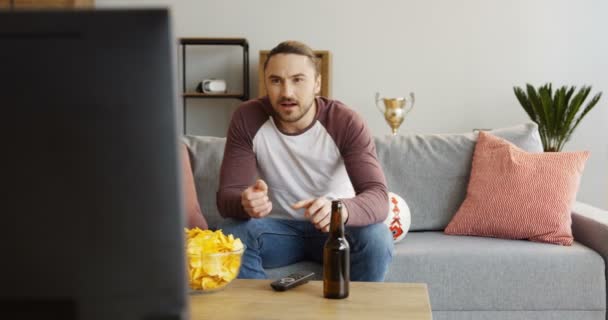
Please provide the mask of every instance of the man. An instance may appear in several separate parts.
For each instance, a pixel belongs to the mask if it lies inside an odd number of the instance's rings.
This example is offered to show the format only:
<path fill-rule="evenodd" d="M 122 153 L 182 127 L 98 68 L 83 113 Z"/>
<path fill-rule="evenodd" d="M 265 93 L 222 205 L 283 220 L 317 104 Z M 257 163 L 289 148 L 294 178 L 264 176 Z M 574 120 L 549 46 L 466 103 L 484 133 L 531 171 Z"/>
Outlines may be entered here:
<path fill-rule="evenodd" d="M 383 281 L 392 257 L 393 244 L 390 231 L 382 222 L 388 214 L 388 199 L 385 178 L 376 157 L 373 139 L 362 119 L 353 111 L 340 102 L 316 96 L 320 89 L 321 80 L 314 52 L 306 44 L 287 40 L 271 50 L 264 66 L 264 74 L 267 96 L 245 102 L 235 111 L 228 130 L 226 147 L 221 169 L 217 204 L 220 212 L 226 219 L 222 226 L 225 233 L 240 238 L 246 245 L 239 278 L 267 278 L 264 269 L 284 266 L 303 260 L 322 262 L 323 246 L 329 230 L 331 211 L 331 199 L 341 199 L 345 207 L 342 214 L 351 251 L 351 281 Z"/>

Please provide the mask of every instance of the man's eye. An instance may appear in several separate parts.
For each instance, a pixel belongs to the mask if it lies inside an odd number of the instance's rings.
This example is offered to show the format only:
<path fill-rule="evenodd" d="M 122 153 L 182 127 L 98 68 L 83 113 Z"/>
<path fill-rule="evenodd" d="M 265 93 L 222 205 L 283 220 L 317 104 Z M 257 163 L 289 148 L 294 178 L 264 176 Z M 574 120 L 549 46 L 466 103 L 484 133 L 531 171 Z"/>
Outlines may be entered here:
<path fill-rule="evenodd" d="M 279 84 L 280 82 L 280 80 L 275 78 L 271 79 L 270 78 L 270 83 L 273 84 Z"/>
<path fill-rule="evenodd" d="M 294 81 L 296 83 L 302 82 L 304 79 L 302 78 L 295 78 Z"/>

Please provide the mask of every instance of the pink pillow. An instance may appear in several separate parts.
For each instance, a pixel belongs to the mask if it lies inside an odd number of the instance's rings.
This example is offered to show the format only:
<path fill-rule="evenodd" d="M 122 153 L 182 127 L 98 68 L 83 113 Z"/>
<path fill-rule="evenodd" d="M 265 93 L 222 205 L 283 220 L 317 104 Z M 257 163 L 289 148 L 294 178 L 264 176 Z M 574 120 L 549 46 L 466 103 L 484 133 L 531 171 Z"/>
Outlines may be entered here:
<path fill-rule="evenodd" d="M 187 227 L 190 228 L 198 227 L 201 229 L 208 229 L 208 225 L 202 213 L 198 202 L 196 190 L 188 152 L 186 145 L 182 144 L 181 149 L 183 180 L 183 190 L 185 197 L 185 207 L 187 215 Z"/>
<path fill-rule="evenodd" d="M 481 131 L 474 152 L 471 173 L 466 198 L 446 228 L 444 233 L 455 235 L 470 235 L 514 239 L 526 239 L 537 242 L 545 242 L 570 246 L 573 241 L 571 226 L 571 206 L 575 200 L 580 180 L 589 152 L 563 152 L 529 153 L 494 135 Z"/>

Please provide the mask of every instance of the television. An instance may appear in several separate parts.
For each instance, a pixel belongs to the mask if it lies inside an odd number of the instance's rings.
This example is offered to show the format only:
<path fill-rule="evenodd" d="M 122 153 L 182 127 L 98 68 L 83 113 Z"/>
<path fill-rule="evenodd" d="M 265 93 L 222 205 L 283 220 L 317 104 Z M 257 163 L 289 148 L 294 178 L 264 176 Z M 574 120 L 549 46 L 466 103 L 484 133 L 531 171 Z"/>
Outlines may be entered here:
<path fill-rule="evenodd" d="M 115 10 L 72 11 L 0 11 L 0 126 L 2 141 L 1 169 L 2 193 L 0 227 L 0 319 L 182 319 L 188 316 L 184 243 L 184 220 L 179 162 L 179 127 L 175 69 L 175 40 L 170 27 L 170 15 L 167 9 Z"/>

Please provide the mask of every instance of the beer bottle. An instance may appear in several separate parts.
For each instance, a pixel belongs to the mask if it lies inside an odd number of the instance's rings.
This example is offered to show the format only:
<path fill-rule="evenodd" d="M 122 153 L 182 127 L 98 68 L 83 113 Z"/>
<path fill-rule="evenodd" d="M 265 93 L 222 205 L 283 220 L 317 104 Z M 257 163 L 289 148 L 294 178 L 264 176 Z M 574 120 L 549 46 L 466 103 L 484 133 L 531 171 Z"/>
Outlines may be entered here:
<path fill-rule="evenodd" d="M 324 246 L 323 259 L 323 277 L 324 297 L 332 299 L 342 299 L 348 297 L 349 293 L 350 271 L 350 247 L 345 237 L 344 224 L 342 220 L 342 204 L 340 200 L 332 201 L 332 209 L 329 236 Z"/>

